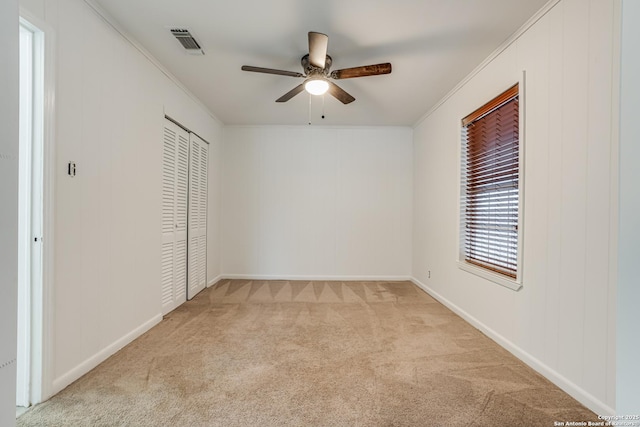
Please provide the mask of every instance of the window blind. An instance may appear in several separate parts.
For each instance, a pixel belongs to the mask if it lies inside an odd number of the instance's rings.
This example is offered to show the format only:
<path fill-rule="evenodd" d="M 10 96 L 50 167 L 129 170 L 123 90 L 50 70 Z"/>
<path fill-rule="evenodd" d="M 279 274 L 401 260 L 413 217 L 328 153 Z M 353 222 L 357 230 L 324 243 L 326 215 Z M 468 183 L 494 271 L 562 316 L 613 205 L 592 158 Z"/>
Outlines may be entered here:
<path fill-rule="evenodd" d="M 464 230 L 464 257 L 465 261 L 513 278 L 517 278 L 518 260 L 519 185 L 519 118 L 518 85 L 511 88 L 462 120 L 462 136 L 463 152 L 461 205 Z"/>

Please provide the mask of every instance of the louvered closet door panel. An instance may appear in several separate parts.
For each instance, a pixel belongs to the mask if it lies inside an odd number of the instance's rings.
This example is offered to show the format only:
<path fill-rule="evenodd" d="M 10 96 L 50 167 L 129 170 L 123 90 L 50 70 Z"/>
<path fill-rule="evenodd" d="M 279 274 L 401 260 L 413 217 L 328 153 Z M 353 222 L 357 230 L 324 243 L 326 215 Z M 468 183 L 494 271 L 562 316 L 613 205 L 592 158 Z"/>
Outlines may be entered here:
<path fill-rule="evenodd" d="M 177 135 L 175 131 L 165 127 L 164 132 L 162 166 L 162 231 L 163 235 L 171 236 L 174 231 L 175 207 L 175 169 L 176 157 Z"/>
<path fill-rule="evenodd" d="M 200 229 L 198 245 L 199 243 L 199 254 L 200 260 L 198 274 L 199 283 L 201 283 L 203 288 L 206 287 L 207 249 L 207 227 L 208 185 L 208 144 L 202 142 L 200 146 L 200 159 L 201 163 L 200 168 L 200 181 L 199 185 L 200 191 L 200 202 L 199 227 Z"/>
<path fill-rule="evenodd" d="M 188 207 L 188 175 L 189 143 L 188 136 L 185 131 L 184 135 L 180 134 L 178 137 L 176 173 L 176 232 L 184 234 L 183 239 L 186 239 Z"/>
<path fill-rule="evenodd" d="M 206 228 L 207 206 L 208 144 L 195 135 L 191 133 L 191 143 L 189 169 L 189 238 L 189 273 L 188 298 L 189 300 L 206 287 Z"/>
<path fill-rule="evenodd" d="M 164 128 L 163 143 L 162 170 L 162 222 L 161 277 L 161 301 L 163 315 L 174 308 L 174 297 L 173 292 L 175 255 L 174 257 L 175 229 L 175 212 L 176 164 L 177 132 L 177 127 L 171 123 L 167 123 Z"/>
<path fill-rule="evenodd" d="M 188 237 L 189 243 L 189 274 L 188 297 L 190 300 L 199 290 L 197 277 L 198 273 L 200 260 L 198 247 L 199 221 L 200 212 L 199 208 L 200 200 L 199 180 L 200 158 L 200 147 L 199 142 L 192 134 L 191 140 L 189 179 L 189 233 Z"/>
<path fill-rule="evenodd" d="M 175 247 L 176 255 L 174 293 L 176 300 L 176 306 L 186 301 L 187 275 L 187 258 L 188 194 L 189 160 L 189 133 L 180 128 L 181 131 L 178 136 L 176 175 L 176 245 Z"/>
<path fill-rule="evenodd" d="M 176 259 L 174 281 L 174 285 L 175 307 L 186 301 L 187 273 L 187 244 L 186 240 L 187 239 L 176 241 L 175 247 Z"/>
<path fill-rule="evenodd" d="M 173 294 L 174 270 L 174 241 L 164 242 L 162 245 L 161 272 L 161 293 L 163 312 L 170 310 L 174 303 Z"/>
<path fill-rule="evenodd" d="M 189 137 L 187 132 L 166 119 L 164 128 L 163 141 L 162 172 L 162 222 L 161 277 L 161 301 L 163 314 L 168 313 L 186 300 L 186 260 L 187 210 L 188 162 Z"/>

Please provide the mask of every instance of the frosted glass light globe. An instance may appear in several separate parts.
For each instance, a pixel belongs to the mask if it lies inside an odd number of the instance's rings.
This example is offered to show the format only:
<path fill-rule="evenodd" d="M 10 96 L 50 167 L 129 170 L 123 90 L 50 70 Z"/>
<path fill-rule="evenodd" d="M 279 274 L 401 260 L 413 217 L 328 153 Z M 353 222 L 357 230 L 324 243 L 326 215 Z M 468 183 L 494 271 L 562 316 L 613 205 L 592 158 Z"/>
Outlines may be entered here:
<path fill-rule="evenodd" d="M 327 92 L 329 85 L 327 81 L 323 79 L 313 79 L 306 82 L 304 87 L 307 92 L 313 95 L 321 95 Z"/>

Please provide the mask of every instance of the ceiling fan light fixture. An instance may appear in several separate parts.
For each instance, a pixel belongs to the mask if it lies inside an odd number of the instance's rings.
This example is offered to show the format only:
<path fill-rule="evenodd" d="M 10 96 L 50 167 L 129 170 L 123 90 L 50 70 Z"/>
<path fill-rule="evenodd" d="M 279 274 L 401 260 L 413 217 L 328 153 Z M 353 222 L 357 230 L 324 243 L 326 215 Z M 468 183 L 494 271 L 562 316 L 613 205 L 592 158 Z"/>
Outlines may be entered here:
<path fill-rule="evenodd" d="M 305 81 L 274 101 L 279 103 L 288 101 L 305 90 L 311 95 L 320 95 L 329 94 L 345 105 L 355 101 L 354 97 L 328 79 L 346 79 L 387 74 L 391 73 L 392 68 L 390 63 L 385 63 L 355 67 L 331 71 L 332 59 L 327 53 L 328 38 L 326 34 L 315 32 L 308 32 L 309 53 L 303 56 L 300 61 L 304 73 L 245 65 L 241 66 L 241 70 L 246 71 L 278 75 L 301 78 L 305 78 Z"/>
<path fill-rule="evenodd" d="M 326 93 L 329 87 L 329 83 L 325 80 L 321 78 L 313 79 L 307 81 L 304 86 L 305 90 L 309 93 L 313 95 L 322 95 Z"/>

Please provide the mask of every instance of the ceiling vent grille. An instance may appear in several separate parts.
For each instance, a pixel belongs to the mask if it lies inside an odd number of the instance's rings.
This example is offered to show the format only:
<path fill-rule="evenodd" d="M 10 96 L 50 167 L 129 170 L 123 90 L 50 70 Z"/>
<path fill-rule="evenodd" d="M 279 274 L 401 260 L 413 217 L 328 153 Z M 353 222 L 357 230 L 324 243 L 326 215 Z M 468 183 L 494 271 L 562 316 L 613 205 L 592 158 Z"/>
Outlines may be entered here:
<path fill-rule="evenodd" d="M 181 44 L 187 52 L 187 53 L 195 55 L 204 55 L 204 51 L 202 49 L 200 45 L 192 35 L 188 29 L 180 28 L 171 28 L 170 30 L 171 32 Z"/>

